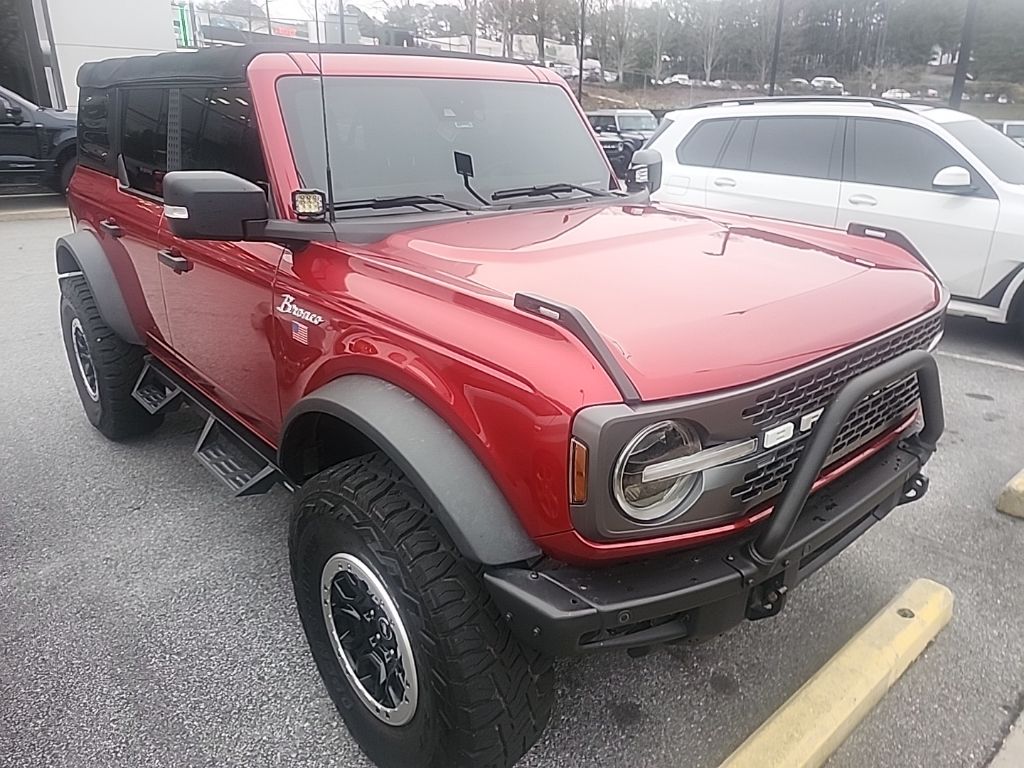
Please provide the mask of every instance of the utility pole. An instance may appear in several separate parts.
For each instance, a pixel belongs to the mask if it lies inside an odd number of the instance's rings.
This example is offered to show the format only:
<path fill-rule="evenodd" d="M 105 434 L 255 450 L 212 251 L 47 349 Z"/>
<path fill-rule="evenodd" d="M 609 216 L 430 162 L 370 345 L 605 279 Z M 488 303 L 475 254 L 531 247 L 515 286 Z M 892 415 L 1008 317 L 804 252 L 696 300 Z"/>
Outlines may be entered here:
<path fill-rule="evenodd" d="M 338 0 L 339 29 L 340 31 L 339 40 L 341 44 L 346 44 L 345 15 L 345 0 Z"/>
<path fill-rule="evenodd" d="M 583 88 L 583 74 L 584 52 L 585 20 L 585 10 L 586 0 L 580 0 L 579 46 L 579 53 L 578 60 L 579 70 L 578 74 L 577 95 L 578 100 L 582 106 Z"/>
<path fill-rule="evenodd" d="M 777 20 L 773 54 L 770 75 L 769 96 L 775 96 L 776 84 L 780 54 L 784 15 L 784 0 L 778 0 Z"/>
<path fill-rule="evenodd" d="M 953 109 L 960 110 L 968 72 L 971 55 L 977 6 L 977 0 L 968 0 L 957 64 L 955 71 L 949 105 Z"/>

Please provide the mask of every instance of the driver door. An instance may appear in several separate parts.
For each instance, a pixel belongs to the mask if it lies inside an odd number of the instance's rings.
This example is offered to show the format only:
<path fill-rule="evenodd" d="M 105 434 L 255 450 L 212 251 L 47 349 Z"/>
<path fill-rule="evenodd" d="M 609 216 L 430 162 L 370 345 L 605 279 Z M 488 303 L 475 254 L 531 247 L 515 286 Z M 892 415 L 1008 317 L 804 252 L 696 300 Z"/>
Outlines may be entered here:
<path fill-rule="evenodd" d="M 899 231 L 910 240 L 937 272 L 940 278 L 954 295 L 972 298 L 978 297 L 993 240 L 1000 204 L 996 194 L 975 169 L 957 152 L 932 132 L 914 125 L 885 119 L 857 118 L 849 121 L 838 224 L 845 231 L 851 222 Z M 950 166 L 961 166 L 971 172 L 974 191 L 967 195 L 934 190 L 931 183 L 939 171 Z"/>

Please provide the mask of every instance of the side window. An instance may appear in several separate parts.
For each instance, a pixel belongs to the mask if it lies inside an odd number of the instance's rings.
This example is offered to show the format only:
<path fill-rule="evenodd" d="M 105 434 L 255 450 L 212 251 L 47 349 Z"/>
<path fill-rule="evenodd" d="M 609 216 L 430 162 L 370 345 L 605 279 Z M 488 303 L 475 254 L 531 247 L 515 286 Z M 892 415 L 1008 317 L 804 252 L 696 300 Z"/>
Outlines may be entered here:
<path fill-rule="evenodd" d="M 949 166 L 971 167 L 960 155 L 935 135 L 924 129 L 898 122 L 873 119 L 856 119 L 855 124 L 854 155 L 852 180 L 861 183 L 928 191 L 932 191 L 932 182 L 938 171 Z"/>
<path fill-rule="evenodd" d="M 838 174 L 832 171 L 835 141 L 841 124 L 839 119 L 830 117 L 774 117 L 758 119 L 754 137 L 749 169 L 758 172 L 821 179 L 838 178 Z"/>
<path fill-rule="evenodd" d="M 167 170 L 167 134 L 168 88 L 133 88 L 120 91 L 123 106 L 121 125 L 121 150 L 130 187 L 141 192 L 158 196 L 162 196 L 162 180 Z"/>
<path fill-rule="evenodd" d="M 718 164 L 720 168 L 736 170 L 745 170 L 749 167 L 751 150 L 757 124 L 757 120 L 753 118 L 739 119 L 736 128 L 733 132 Z"/>
<path fill-rule="evenodd" d="M 248 87 L 240 86 L 211 88 L 184 88 L 180 89 L 179 108 L 181 134 L 180 170 L 223 170 L 266 187 L 267 177 Z"/>
<path fill-rule="evenodd" d="M 109 94 L 106 89 L 82 89 L 78 109 L 78 124 L 77 135 L 79 163 L 102 171 L 110 171 Z"/>
<path fill-rule="evenodd" d="M 677 148 L 676 153 L 678 162 L 683 165 L 707 167 L 713 167 L 730 132 L 735 120 L 731 119 L 705 121 L 699 124 L 686 136 Z"/>

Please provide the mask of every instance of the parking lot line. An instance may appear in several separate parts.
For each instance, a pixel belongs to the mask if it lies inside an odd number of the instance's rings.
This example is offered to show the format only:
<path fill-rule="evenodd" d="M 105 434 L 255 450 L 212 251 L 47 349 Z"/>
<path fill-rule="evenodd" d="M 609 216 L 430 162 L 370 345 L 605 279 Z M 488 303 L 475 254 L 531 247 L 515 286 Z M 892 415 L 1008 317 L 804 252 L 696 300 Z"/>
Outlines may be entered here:
<path fill-rule="evenodd" d="M 962 361 L 1024 373 L 1024 365 L 1010 363 L 967 355 L 944 351 L 938 351 L 934 354 L 941 356 Z"/>
<path fill-rule="evenodd" d="M 823 764 L 951 619 L 954 599 L 952 592 L 944 586 L 925 578 L 913 582 L 866 625 L 722 764 L 721 768 L 812 768 Z"/>

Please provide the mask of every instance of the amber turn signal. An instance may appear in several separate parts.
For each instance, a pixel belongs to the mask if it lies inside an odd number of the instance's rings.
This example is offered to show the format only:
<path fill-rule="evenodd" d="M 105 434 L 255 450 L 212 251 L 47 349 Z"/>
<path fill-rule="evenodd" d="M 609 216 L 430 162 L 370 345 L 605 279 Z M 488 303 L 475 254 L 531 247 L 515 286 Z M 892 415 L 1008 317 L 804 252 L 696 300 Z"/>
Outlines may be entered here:
<path fill-rule="evenodd" d="M 581 504 L 587 502 L 588 457 L 588 447 L 576 438 L 572 438 L 570 445 L 570 496 L 572 504 Z"/>

